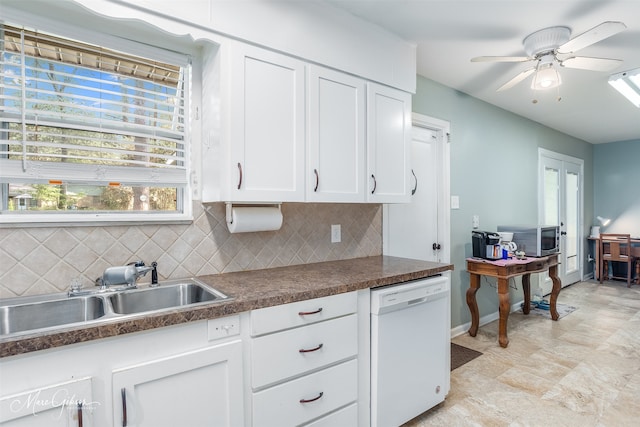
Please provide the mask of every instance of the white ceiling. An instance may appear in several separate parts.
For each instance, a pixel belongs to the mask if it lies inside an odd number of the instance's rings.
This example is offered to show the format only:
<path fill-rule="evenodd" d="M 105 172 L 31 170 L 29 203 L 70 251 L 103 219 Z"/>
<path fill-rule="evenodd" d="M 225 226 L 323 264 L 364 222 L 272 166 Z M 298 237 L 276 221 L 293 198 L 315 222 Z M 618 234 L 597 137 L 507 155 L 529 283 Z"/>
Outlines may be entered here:
<path fill-rule="evenodd" d="M 627 27 L 625 31 L 579 51 L 578 55 L 620 59 L 624 61 L 613 73 L 640 67 L 640 0 L 349 0 L 325 0 L 334 5 L 380 26 L 417 45 L 417 70 L 418 74 L 487 102 L 591 143 L 602 143 L 630 140 L 640 140 L 640 111 L 611 87 L 607 82 L 610 72 L 599 72 L 562 68 L 560 72 L 563 82 L 559 89 L 561 101 L 557 101 L 558 93 L 556 89 L 537 93 L 530 89 L 530 77 L 513 88 L 502 92 L 495 91 L 499 87 L 521 71 L 531 67 L 533 63 L 471 63 L 470 58 L 478 56 L 526 56 L 522 46 L 523 39 L 532 32 L 552 26 L 567 26 L 572 30 L 571 39 L 605 21 L 623 21 Z"/>

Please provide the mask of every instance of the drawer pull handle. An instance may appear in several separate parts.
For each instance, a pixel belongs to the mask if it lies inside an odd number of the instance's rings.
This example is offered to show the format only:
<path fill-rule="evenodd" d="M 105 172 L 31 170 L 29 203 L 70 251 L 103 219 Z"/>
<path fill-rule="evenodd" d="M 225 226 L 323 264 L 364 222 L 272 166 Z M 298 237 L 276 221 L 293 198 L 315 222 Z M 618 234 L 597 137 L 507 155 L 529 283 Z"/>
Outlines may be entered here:
<path fill-rule="evenodd" d="M 322 342 L 321 344 L 320 344 L 316 347 L 309 349 L 300 349 L 299 352 L 301 353 L 305 353 L 314 352 L 320 350 L 323 346 Z"/>
<path fill-rule="evenodd" d="M 122 427 L 127 427 L 128 423 L 127 416 L 127 412 L 126 393 L 126 389 L 122 387 L 121 391 L 122 407 Z"/>
<path fill-rule="evenodd" d="M 77 413 L 78 427 L 83 427 L 83 404 L 82 402 L 78 402 L 77 405 Z"/>
<path fill-rule="evenodd" d="M 317 192 L 319 184 L 319 174 L 317 170 L 318 169 L 314 169 L 315 176 L 316 180 L 314 191 L 315 192 Z"/>
<path fill-rule="evenodd" d="M 315 398 L 309 399 L 300 399 L 300 401 L 299 402 L 303 404 L 308 403 L 310 403 L 318 400 L 323 396 L 323 392 L 320 392 Z"/>
<path fill-rule="evenodd" d="M 322 312 L 323 308 L 322 307 L 314 311 L 310 311 L 304 312 L 302 311 L 298 313 L 299 316 L 303 316 L 317 314 L 321 312 Z"/>

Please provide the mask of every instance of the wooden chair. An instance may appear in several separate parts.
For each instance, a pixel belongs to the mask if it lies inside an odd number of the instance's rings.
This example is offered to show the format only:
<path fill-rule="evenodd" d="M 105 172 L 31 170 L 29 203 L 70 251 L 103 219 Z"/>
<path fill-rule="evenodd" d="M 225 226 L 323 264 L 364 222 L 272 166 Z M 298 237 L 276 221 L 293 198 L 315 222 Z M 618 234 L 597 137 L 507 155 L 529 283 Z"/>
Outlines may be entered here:
<path fill-rule="evenodd" d="M 631 251 L 632 255 L 635 259 L 635 276 L 636 274 L 635 282 L 636 284 L 640 284 L 640 246 L 633 246 Z"/>
<path fill-rule="evenodd" d="M 600 235 L 599 252 L 600 250 L 600 260 L 599 273 L 600 283 L 602 283 L 606 274 L 608 278 L 621 279 L 625 279 L 629 288 L 631 284 L 632 274 L 632 267 L 635 261 L 631 251 L 631 243 L 629 234 L 604 233 Z M 615 269 L 609 277 L 609 262 L 625 263 L 627 272 L 625 276 L 615 276 Z"/>

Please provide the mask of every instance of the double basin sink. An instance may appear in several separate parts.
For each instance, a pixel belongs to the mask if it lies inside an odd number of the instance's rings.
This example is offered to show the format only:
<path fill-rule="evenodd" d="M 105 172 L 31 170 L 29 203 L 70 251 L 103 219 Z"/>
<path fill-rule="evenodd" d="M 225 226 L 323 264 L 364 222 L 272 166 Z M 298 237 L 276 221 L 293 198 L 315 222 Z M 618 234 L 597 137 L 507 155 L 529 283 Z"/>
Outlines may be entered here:
<path fill-rule="evenodd" d="M 156 287 L 144 286 L 133 289 L 101 292 L 97 291 L 81 296 L 69 296 L 62 294 L 16 298 L 0 300 L 0 338 L 7 336 L 78 324 L 91 324 L 112 319 L 123 319 L 129 316 L 154 313 L 185 307 L 229 300 L 228 296 L 194 279 L 163 283 Z"/>

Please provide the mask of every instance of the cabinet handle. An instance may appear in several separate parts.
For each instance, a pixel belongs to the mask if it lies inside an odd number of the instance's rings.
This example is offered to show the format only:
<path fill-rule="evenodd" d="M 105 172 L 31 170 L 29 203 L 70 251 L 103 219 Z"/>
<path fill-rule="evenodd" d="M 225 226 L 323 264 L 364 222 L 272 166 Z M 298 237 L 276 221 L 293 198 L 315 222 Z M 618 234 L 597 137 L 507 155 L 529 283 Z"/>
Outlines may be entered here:
<path fill-rule="evenodd" d="M 411 195 L 414 195 L 416 192 L 418 185 L 418 181 L 413 169 L 411 169 L 411 172 L 415 180 L 415 185 L 411 192 Z"/>
<path fill-rule="evenodd" d="M 314 192 L 318 192 L 317 191 L 319 184 L 319 175 L 317 169 L 314 169 L 314 173 L 316 178 L 316 182 L 314 190 Z"/>
<path fill-rule="evenodd" d="M 304 312 L 302 311 L 298 313 L 299 316 L 303 316 L 317 314 L 321 312 L 322 312 L 323 308 L 321 306 L 320 308 L 314 311 L 310 311 Z"/>
<path fill-rule="evenodd" d="M 239 179 L 237 187 L 238 190 L 242 189 L 241 188 L 243 176 L 241 163 L 239 161 L 237 165 L 239 172 Z"/>
<path fill-rule="evenodd" d="M 82 408 L 83 406 L 82 402 L 78 402 L 77 407 L 77 413 L 78 427 L 83 427 L 83 412 Z"/>
<path fill-rule="evenodd" d="M 315 398 L 309 399 L 300 399 L 299 402 L 303 404 L 308 403 L 310 403 L 318 400 L 323 396 L 323 392 L 320 392 Z"/>
<path fill-rule="evenodd" d="M 323 346 L 323 344 L 322 343 L 317 346 L 313 348 L 309 349 L 300 349 L 299 352 L 301 353 L 305 353 L 314 352 L 321 349 Z"/>
<path fill-rule="evenodd" d="M 376 190 L 377 184 L 377 182 L 374 174 L 372 174 L 371 177 L 372 178 L 374 182 L 374 186 L 372 192 L 371 190 L 371 194 L 374 194 Z"/>
<path fill-rule="evenodd" d="M 122 408 L 122 427 L 127 427 L 128 422 L 127 418 L 127 414 L 126 393 L 126 388 L 122 388 L 121 390 Z"/>

